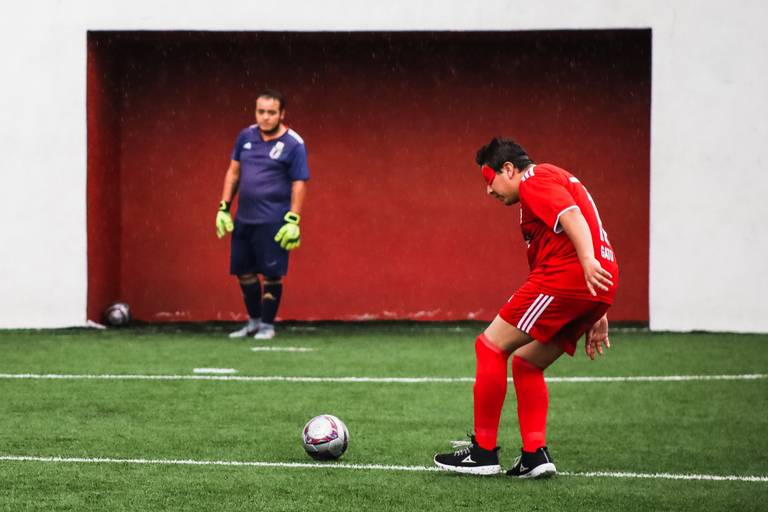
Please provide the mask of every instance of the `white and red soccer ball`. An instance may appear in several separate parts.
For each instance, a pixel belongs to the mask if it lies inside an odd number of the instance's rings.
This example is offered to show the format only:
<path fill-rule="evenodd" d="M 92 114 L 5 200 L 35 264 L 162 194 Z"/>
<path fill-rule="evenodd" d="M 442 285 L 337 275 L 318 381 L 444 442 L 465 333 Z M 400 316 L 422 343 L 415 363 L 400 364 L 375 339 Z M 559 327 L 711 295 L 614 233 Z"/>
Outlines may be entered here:
<path fill-rule="evenodd" d="M 347 427 L 338 417 L 328 414 L 324 414 L 312 418 L 305 426 L 302 433 L 302 442 L 305 450 L 314 460 L 330 460 L 337 459 L 342 456 L 347 449 L 349 441 L 349 433 Z"/>

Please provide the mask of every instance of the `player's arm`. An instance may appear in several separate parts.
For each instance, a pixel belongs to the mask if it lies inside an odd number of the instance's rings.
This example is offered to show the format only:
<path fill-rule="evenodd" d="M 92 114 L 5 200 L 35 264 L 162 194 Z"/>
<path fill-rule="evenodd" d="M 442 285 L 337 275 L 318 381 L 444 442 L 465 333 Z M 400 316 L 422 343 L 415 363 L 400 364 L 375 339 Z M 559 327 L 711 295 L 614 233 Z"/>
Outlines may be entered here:
<path fill-rule="evenodd" d="M 240 162 L 235 160 L 231 160 L 225 176 L 221 199 L 216 218 L 216 233 L 219 238 L 224 237 L 227 232 L 233 231 L 234 227 L 230 211 L 231 203 L 238 188 L 240 176 Z"/>
<path fill-rule="evenodd" d="M 586 220 L 579 209 L 574 207 L 567 210 L 559 216 L 559 224 L 574 245 L 578 258 L 584 271 L 584 275 L 587 287 L 592 295 L 597 295 L 595 288 L 605 291 L 613 284 L 611 280 L 612 275 L 600 265 L 599 261 L 595 258 L 592 237 Z"/>
<path fill-rule="evenodd" d="M 605 349 L 610 348 L 610 343 L 608 335 L 608 324 L 607 315 L 603 315 L 590 329 L 586 334 L 585 343 L 585 349 L 587 356 L 594 361 L 596 351 L 600 355 L 604 355 L 603 345 L 605 345 Z"/>

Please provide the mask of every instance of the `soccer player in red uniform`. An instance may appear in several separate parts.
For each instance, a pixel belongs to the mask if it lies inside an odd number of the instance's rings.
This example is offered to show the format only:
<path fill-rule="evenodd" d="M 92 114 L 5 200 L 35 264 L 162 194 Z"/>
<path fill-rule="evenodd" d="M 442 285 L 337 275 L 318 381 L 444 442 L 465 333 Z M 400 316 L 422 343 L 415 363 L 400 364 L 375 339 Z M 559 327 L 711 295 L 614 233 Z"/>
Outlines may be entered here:
<path fill-rule="evenodd" d="M 507 389 L 507 366 L 510 356 L 523 451 L 506 475 L 521 478 L 540 478 L 556 474 L 556 468 L 546 446 L 546 418 L 548 407 L 548 393 L 543 372 L 564 353 L 573 356 L 578 339 L 585 335 L 585 353 L 592 359 L 609 347 L 607 311 L 613 301 L 618 286 L 618 264 L 594 201 L 582 183 L 569 172 L 551 164 L 534 164 L 523 148 L 513 140 L 495 138 L 477 152 L 476 161 L 487 184 L 487 193 L 508 206 L 519 202 L 521 230 L 526 243 L 530 272 L 524 284 L 518 288 L 484 332 L 477 337 L 475 347 L 477 362 L 474 390 L 474 434 L 468 447 L 455 452 L 435 455 L 436 466 L 456 472 L 485 475 L 500 473 L 497 442 L 498 426 Z"/>

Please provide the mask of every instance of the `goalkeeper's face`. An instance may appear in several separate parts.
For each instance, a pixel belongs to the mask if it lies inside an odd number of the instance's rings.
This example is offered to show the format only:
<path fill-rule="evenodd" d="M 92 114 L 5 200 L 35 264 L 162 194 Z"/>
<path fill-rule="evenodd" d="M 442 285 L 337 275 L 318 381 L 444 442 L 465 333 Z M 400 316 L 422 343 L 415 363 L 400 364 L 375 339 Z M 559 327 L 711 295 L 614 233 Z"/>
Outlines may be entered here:
<path fill-rule="evenodd" d="M 256 106 L 255 116 L 257 124 L 261 132 L 268 135 L 276 133 L 279 129 L 284 117 L 285 111 L 280 108 L 281 106 L 279 100 L 273 98 L 261 97 L 257 99 Z"/>
<path fill-rule="evenodd" d="M 501 169 L 501 173 L 497 173 L 491 183 L 487 185 L 487 191 L 488 195 L 500 201 L 504 204 L 509 206 L 519 202 L 519 187 L 522 175 L 511 163 L 507 162 Z"/>

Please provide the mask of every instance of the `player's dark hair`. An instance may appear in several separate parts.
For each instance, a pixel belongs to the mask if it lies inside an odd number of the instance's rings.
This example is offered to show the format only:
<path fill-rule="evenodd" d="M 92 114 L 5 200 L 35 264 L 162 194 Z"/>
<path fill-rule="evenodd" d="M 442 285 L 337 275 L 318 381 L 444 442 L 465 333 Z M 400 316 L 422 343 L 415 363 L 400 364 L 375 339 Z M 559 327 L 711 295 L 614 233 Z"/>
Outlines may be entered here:
<path fill-rule="evenodd" d="M 518 169 L 524 169 L 529 165 L 534 163 L 525 150 L 518 143 L 511 139 L 494 137 L 490 142 L 478 150 L 475 159 L 476 163 L 481 166 L 487 164 L 498 173 L 505 162 L 510 162 Z"/>
<path fill-rule="evenodd" d="M 266 88 L 261 91 L 256 98 L 267 98 L 274 99 L 278 101 L 280 105 L 280 111 L 285 110 L 286 102 L 284 97 L 279 91 L 270 88 Z"/>

